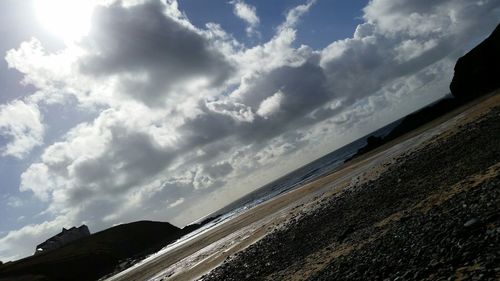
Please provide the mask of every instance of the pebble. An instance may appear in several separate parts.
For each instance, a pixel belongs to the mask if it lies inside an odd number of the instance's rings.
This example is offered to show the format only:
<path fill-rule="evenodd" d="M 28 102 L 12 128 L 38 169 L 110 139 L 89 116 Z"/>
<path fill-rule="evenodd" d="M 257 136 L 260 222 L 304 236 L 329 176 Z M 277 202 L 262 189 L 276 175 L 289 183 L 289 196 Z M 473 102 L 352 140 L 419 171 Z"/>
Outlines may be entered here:
<path fill-rule="evenodd" d="M 470 227 L 475 225 L 480 221 L 477 218 L 473 218 L 464 223 L 464 227 L 467 227 L 465 228 Z"/>
<path fill-rule="evenodd" d="M 475 187 L 456 194 L 425 212 L 411 208 L 445 186 L 452 186 L 470 176 L 484 171 L 499 160 L 496 156 L 500 155 L 500 143 L 493 140 L 500 135 L 500 109 L 498 108 L 487 114 L 483 122 L 466 124 L 454 135 L 435 143 L 424 146 L 416 152 L 406 156 L 404 160 L 390 165 L 387 170 L 375 180 L 360 184 L 336 198 L 328 201 L 311 213 L 305 213 L 297 220 L 292 222 L 285 228 L 276 231 L 250 246 L 233 259 L 210 272 L 203 280 L 289 280 L 288 274 L 299 272 L 309 265 L 306 261 L 313 254 L 332 247 L 325 252 L 330 253 L 337 250 L 339 245 L 350 245 L 363 242 L 362 246 L 329 262 L 307 280 L 455 280 L 459 271 L 466 280 L 494 280 L 500 273 L 498 265 L 498 242 L 500 238 L 500 228 L 493 228 L 483 231 L 463 231 L 477 226 L 482 220 L 489 225 L 500 225 L 500 217 L 489 219 L 488 214 L 497 214 L 500 201 L 500 176 L 495 177 Z M 381 227 L 373 226 L 390 215 L 404 210 L 404 219 L 392 221 Z M 346 239 L 342 242 L 335 240 L 344 234 Z M 321 263 L 317 258 L 312 264 Z M 348 225 L 352 230 L 346 231 Z"/>

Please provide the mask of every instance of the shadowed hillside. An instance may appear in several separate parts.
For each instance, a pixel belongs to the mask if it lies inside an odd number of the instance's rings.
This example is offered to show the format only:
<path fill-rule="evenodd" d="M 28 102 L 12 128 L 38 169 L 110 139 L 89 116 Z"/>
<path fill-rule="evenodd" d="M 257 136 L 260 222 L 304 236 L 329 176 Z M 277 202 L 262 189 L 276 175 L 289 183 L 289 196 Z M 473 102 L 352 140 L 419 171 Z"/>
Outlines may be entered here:
<path fill-rule="evenodd" d="M 60 248 L 0 266 L 0 280 L 95 280 L 114 271 L 117 266 L 126 260 L 143 257 L 156 251 L 185 234 L 187 230 L 180 229 L 168 223 L 145 221 L 141 221 L 119 225 L 70 243 Z"/>

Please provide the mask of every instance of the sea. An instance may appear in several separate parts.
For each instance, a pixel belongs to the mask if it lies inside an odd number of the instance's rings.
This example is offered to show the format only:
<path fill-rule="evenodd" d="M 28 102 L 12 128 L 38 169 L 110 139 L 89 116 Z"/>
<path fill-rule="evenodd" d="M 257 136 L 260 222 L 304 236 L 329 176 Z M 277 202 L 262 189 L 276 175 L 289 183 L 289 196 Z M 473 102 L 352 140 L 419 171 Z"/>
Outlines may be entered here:
<path fill-rule="evenodd" d="M 331 152 L 326 155 L 307 164 L 263 186 L 215 212 L 197 221 L 198 222 L 208 218 L 213 218 L 224 219 L 238 214 L 246 210 L 262 203 L 278 195 L 308 183 L 334 171 L 342 165 L 345 161 L 353 156 L 359 149 L 367 144 L 367 140 L 370 136 L 381 137 L 385 137 L 407 117 L 405 116 L 378 129 L 346 145 Z M 411 114 L 432 106 L 446 99 L 453 99 L 452 94 L 448 94 L 444 97 L 429 104 L 421 109 L 415 111 Z"/>
<path fill-rule="evenodd" d="M 184 245 L 195 245 L 190 243 L 201 237 L 206 233 L 220 225 L 241 215 L 250 209 L 267 201 L 281 194 L 297 188 L 335 171 L 341 167 L 345 162 L 357 153 L 360 148 L 364 147 L 367 143 L 367 139 L 372 136 L 379 137 L 385 137 L 406 118 L 404 117 L 381 128 L 311 162 L 267 184 L 231 203 L 215 212 L 193 222 L 190 224 L 202 224 L 201 227 L 187 234 L 170 244 L 166 246 L 158 252 L 150 256 L 136 264 L 132 267 L 108 279 L 113 281 L 115 277 L 126 276 L 128 272 L 133 272 L 135 267 L 141 266 L 145 264 L 157 262 L 169 254 Z M 167 267 L 148 280 L 158 281 L 193 267 L 207 259 L 215 257 L 222 252 L 224 253 L 238 242 L 248 238 L 254 226 L 249 225 L 250 231 L 245 227 L 234 232 L 206 245 L 201 242 L 202 247 L 195 252 Z"/>
<path fill-rule="evenodd" d="M 192 223 L 193 224 L 209 220 L 210 222 L 203 226 L 200 231 L 206 230 L 208 228 L 235 217 L 248 210 L 281 194 L 313 181 L 336 170 L 348 159 L 352 157 L 361 148 L 367 144 L 367 138 L 371 136 L 384 137 L 392 131 L 395 127 L 401 123 L 404 117 L 383 127 L 348 144 L 289 173 L 269 183 L 246 195 L 213 213 L 199 219 Z M 196 230 L 194 234 L 199 233 Z"/>
<path fill-rule="evenodd" d="M 201 227 L 185 235 L 176 241 L 166 246 L 158 252 L 141 261 L 132 267 L 110 278 L 110 280 L 121 275 L 126 275 L 126 271 L 133 271 L 134 267 L 153 262 L 160 257 L 168 254 L 176 249 L 193 241 L 208 231 L 227 221 L 237 217 L 254 207 L 275 197 L 281 194 L 292 190 L 317 179 L 338 169 L 345 161 L 353 156 L 359 149 L 367 144 L 367 138 L 371 136 L 383 137 L 390 133 L 404 119 L 402 118 L 383 127 L 340 148 L 293 171 L 261 187 L 211 214 L 210 214 L 190 224 L 197 224 L 202 223 Z M 204 247 L 204 248 L 166 268 L 155 276 L 148 280 L 163 280 L 162 278 L 191 267 L 202 261 L 204 259 L 211 256 L 232 245 L 232 240 L 239 235 L 247 235 L 244 233 L 240 233 L 236 232 Z"/>

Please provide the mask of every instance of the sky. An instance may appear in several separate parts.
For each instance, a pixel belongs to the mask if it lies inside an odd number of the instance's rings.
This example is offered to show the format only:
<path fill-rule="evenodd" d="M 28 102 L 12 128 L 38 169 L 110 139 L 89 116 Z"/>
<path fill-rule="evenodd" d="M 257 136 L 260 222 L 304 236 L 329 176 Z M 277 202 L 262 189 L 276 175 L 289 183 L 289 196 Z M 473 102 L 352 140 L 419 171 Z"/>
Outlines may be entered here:
<path fill-rule="evenodd" d="M 495 0 L 374 0 L 370 1 L 310 0 L 259 1 L 241 0 L 24 0 L 0 0 L 0 202 L 0 261 L 15 260 L 32 254 L 36 245 L 64 228 L 86 223 L 93 233 L 117 224 L 140 220 L 168 221 L 181 227 L 221 207 L 267 183 L 345 144 L 446 95 L 456 59 L 490 34 L 500 19 L 500 2 Z"/>

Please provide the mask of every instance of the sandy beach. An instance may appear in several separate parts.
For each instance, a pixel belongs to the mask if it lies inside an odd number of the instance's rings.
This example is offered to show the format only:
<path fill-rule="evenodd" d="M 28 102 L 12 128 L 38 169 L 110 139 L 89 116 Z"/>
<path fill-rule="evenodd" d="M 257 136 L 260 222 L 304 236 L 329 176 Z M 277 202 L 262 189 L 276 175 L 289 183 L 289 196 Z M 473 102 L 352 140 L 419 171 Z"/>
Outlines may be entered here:
<path fill-rule="evenodd" d="M 387 278 L 442 280 L 451 277 L 481 276 L 494 279 L 499 277 L 499 203 L 498 189 L 500 166 L 500 95 L 496 93 L 469 104 L 367 154 L 350 162 L 333 172 L 315 181 L 276 197 L 184 242 L 169 247 L 107 280 L 260 280 L 381 280 Z M 472 238 L 482 240 L 474 244 L 467 244 Z"/>

